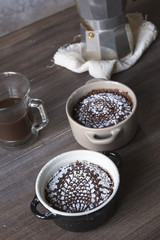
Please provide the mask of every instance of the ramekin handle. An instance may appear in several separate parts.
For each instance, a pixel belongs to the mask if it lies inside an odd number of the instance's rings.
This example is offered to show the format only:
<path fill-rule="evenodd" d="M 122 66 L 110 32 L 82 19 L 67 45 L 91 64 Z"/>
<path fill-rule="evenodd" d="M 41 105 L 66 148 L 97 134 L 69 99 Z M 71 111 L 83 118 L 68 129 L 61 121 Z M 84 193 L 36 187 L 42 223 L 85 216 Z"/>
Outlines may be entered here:
<path fill-rule="evenodd" d="M 115 140 L 122 130 L 122 128 L 116 128 L 116 129 L 111 131 L 109 135 L 105 137 L 100 135 L 95 135 L 94 133 L 88 132 L 87 131 L 86 136 L 91 143 L 98 145 L 109 144 L 113 142 Z"/>
<path fill-rule="evenodd" d="M 121 170 L 122 164 L 122 159 L 120 155 L 116 152 L 107 151 L 103 151 L 102 153 L 107 156 L 110 157 L 111 157 L 112 160 L 115 164 L 119 170 Z"/>
<path fill-rule="evenodd" d="M 33 214 L 39 218 L 44 220 L 53 219 L 58 215 L 48 212 L 44 214 L 40 213 L 37 209 L 37 207 L 40 203 L 40 202 L 36 195 L 35 196 L 32 201 L 30 207 Z"/>

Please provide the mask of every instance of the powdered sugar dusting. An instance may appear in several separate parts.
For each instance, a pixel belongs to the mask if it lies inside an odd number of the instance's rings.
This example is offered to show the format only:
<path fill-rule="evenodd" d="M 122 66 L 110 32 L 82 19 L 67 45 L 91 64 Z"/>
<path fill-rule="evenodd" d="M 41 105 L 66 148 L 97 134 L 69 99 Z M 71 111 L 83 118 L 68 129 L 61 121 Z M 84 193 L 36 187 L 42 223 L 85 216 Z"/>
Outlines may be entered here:
<path fill-rule="evenodd" d="M 112 194 L 114 185 L 112 179 L 108 173 L 98 166 L 92 163 L 85 161 L 79 162 L 79 161 L 63 167 L 58 170 L 49 181 L 46 187 L 46 196 L 48 200 L 53 207 L 62 211 L 69 212 L 81 212 L 85 211 L 90 210 L 102 204 Z"/>
<path fill-rule="evenodd" d="M 100 90 L 94 90 L 89 93 L 85 96 L 78 102 L 73 110 L 73 116 L 75 120 L 86 127 L 99 128 L 109 127 L 110 126 L 115 125 L 124 120 L 129 116 L 132 111 L 132 103 L 128 97 L 123 93 L 118 92 L 117 90 L 102 89 Z"/>

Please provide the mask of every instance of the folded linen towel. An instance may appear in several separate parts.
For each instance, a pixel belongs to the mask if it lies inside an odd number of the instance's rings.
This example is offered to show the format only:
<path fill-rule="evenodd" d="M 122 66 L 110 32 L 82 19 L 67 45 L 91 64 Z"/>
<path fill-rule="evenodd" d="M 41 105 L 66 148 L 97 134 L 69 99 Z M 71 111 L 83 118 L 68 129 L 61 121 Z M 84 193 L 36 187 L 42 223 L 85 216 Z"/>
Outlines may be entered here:
<path fill-rule="evenodd" d="M 130 13 L 132 14 L 127 14 L 128 20 L 132 31 L 134 43 L 134 49 L 133 54 L 126 57 L 122 59 L 106 60 L 85 60 L 81 53 L 81 43 L 75 43 L 67 46 L 67 47 L 60 47 L 53 57 L 54 63 L 70 70 L 77 73 L 80 73 L 88 71 L 91 76 L 95 78 L 111 79 L 111 75 L 128 69 L 133 66 L 142 55 L 143 53 L 150 45 L 156 38 L 158 32 L 154 24 L 148 21 L 143 18 L 142 14 L 138 13 Z"/>

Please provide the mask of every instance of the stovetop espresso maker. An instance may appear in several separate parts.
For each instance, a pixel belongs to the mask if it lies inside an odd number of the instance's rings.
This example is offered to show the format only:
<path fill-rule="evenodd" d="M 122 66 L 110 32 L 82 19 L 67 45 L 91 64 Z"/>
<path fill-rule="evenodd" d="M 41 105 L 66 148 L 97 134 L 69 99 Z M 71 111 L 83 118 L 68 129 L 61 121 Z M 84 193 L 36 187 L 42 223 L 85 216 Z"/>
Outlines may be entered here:
<path fill-rule="evenodd" d="M 132 53 L 133 49 L 133 39 L 131 30 L 125 10 L 127 0 L 75 0 L 76 6 L 81 19 L 80 27 L 81 31 L 82 53 L 83 57 L 88 60 L 93 59 L 91 60 L 121 59 L 127 56 Z"/>

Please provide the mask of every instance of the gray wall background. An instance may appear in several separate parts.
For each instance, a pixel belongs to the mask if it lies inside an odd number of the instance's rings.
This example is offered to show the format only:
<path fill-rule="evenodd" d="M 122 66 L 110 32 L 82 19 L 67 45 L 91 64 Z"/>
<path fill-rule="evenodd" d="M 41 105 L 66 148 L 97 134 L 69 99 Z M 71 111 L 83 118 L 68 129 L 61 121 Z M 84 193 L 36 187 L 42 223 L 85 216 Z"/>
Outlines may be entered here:
<path fill-rule="evenodd" d="M 72 0 L 0 0 L 0 36 L 2 36 L 8 33 L 16 30 L 31 23 L 48 16 L 54 14 L 67 8 L 74 5 L 74 1 Z"/>

